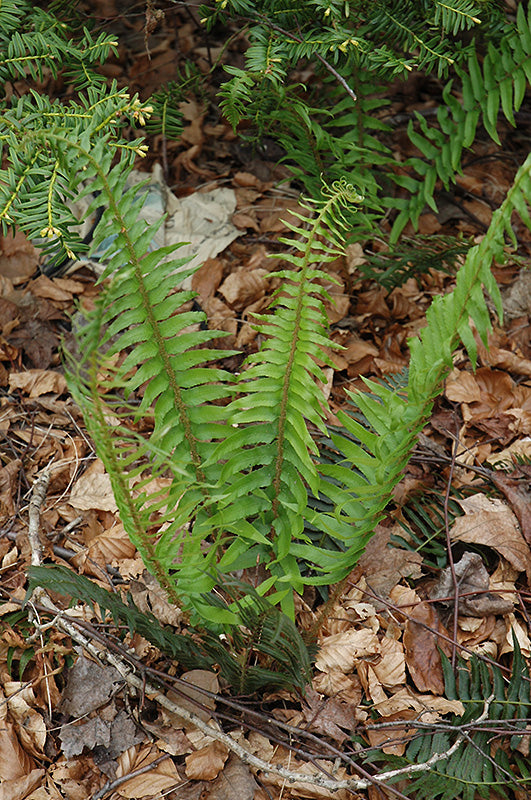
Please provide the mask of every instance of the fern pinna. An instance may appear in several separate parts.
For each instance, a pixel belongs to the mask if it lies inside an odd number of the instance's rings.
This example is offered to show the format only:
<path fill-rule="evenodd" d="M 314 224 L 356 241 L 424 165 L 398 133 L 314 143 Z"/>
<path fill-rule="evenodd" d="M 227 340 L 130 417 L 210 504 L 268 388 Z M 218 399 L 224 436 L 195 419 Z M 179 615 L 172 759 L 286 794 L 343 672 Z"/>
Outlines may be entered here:
<path fill-rule="evenodd" d="M 506 675 L 498 665 L 473 655 L 468 662 L 460 659 L 457 666 L 457 677 L 447 657 L 441 655 L 445 684 L 445 694 L 450 700 L 460 700 L 464 707 L 463 715 L 454 715 L 450 721 L 432 724 L 417 720 L 418 729 L 413 735 L 404 755 L 400 757 L 378 753 L 371 754 L 367 760 L 374 764 L 384 761 L 385 765 L 402 769 L 413 766 L 413 774 L 407 778 L 407 795 L 420 800 L 468 800 L 498 798 L 528 797 L 531 775 L 526 738 L 529 733 L 527 722 L 531 709 L 530 676 L 517 640 L 513 637 L 514 650 L 511 674 Z M 436 754 L 449 753 L 448 758 L 442 759 L 425 771 L 418 769 Z"/>

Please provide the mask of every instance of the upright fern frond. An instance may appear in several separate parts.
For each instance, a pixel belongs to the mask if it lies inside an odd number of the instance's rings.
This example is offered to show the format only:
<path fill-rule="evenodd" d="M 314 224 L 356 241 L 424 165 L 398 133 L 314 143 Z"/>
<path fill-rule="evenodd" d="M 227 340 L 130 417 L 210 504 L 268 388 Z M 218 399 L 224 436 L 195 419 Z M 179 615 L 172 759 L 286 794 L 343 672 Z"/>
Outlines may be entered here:
<path fill-rule="evenodd" d="M 531 220 L 527 205 L 531 197 L 531 155 L 519 170 L 503 204 L 494 214 L 489 230 L 481 242 L 470 250 L 457 276 L 455 291 L 443 297 L 436 297 L 427 312 L 427 323 L 418 336 L 409 341 L 410 356 L 407 391 L 393 391 L 372 381 L 365 380 L 369 393 L 353 393 L 350 397 L 362 413 L 372 432 L 342 411 L 338 416 L 351 438 L 335 433 L 330 436 L 344 457 L 344 463 L 321 466 L 324 479 L 320 490 L 336 504 L 338 521 L 349 522 L 356 532 L 350 545 L 345 539 L 345 553 L 330 553 L 327 564 L 328 578 L 341 579 L 355 563 L 359 555 L 360 543 L 371 534 L 407 462 L 415 440 L 430 414 L 434 397 L 439 393 L 444 379 L 452 367 L 452 353 L 460 340 L 464 344 L 474 365 L 477 357 L 477 347 L 471 322 L 485 344 L 491 325 L 484 290 L 489 294 L 500 317 L 502 313 L 500 293 L 490 268 L 493 261 L 503 262 L 505 236 L 514 242 L 514 232 L 511 226 L 511 215 L 516 210 L 524 223 L 531 229 Z M 316 513 L 315 524 L 325 526 L 327 522 Z"/>
<path fill-rule="evenodd" d="M 296 214 L 303 225 L 289 227 L 298 238 L 282 240 L 297 252 L 282 256 L 296 269 L 278 271 L 276 275 L 284 279 L 281 289 L 274 295 L 274 315 L 258 316 L 258 330 L 268 338 L 262 350 L 249 358 L 249 367 L 242 374 L 238 387 L 241 395 L 229 408 L 231 426 L 237 429 L 214 451 L 213 460 L 225 462 L 221 472 L 221 481 L 227 486 L 226 499 L 219 503 L 219 510 L 208 523 L 219 525 L 235 537 L 221 559 L 219 566 L 224 572 L 262 564 L 273 574 L 261 589 L 271 588 L 277 578 L 280 585 L 302 590 L 301 577 L 294 550 L 298 538 L 303 535 L 307 501 L 307 488 L 318 491 L 318 479 L 313 457 L 318 452 L 308 430 L 309 423 L 323 430 L 324 409 L 322 392 L 316 381 L 324 382 L 324 376 L 317 362 L 328 361 L 325 348 L 333 346 L 327 335 L 323 300 L 327 295 L 320 283 L 327 275 L 314 264 L 331 260 L 338 255 L 334 246 L 345 227 L 341 207 L 362 199 L 349 184 L 341 182 L 324 189 L 325 200 L 304 205 L 308 215 Z M 292 603 L 291 591 L 284 591 L 286 602 Z"/>

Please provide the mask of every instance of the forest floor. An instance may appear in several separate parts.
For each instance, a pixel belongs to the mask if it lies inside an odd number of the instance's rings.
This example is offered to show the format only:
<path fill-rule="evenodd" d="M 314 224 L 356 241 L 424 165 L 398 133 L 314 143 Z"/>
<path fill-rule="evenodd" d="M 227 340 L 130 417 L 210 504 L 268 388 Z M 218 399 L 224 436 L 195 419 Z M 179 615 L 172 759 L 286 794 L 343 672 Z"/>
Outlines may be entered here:
<path fill-rule="evenodd" d="M 519 250 L 494 270 L 504 298 L 505 324 L 495 324 L 488 349 L 479 345 L 479 368 L 474 372 L 464 350 L 456 354 L 454 367 L 395 494 L 394 503 L 355 569 L 321 619 L 313 680 L 303 697 L 285 690 L 253 698 L 231 698 L 212 671 L 183 669 L 139 635 L 122 634 L 86 604 L 72 610 L 87 638 L 123 659 L 132 654 L 149 684 L 161 672 L 169 682 L 182 679 L 195 686 L 195 696 L 184 702 L 177 682 L 164 694 L 200 715 L 203 730 L 154 701 L 153 695 L 127 688 L 113 666 L 96 662 L 59 624 L 38 630 L 23 609 L 30 560 L 30 502 L 35 481 L 48 466 L 52 476 L 39 510 L 45 560 L 69 567 L 111 591 L 130 592 L 137 606 L 181 632 L 187 629 L 180 610 L 169 605 L 146 570 L 121 525 L 109 482 L 66 385 L 60 354 L 60 339 L 70 337 L 70 316 L 77 303 L 90 308 L 98 291 L 94 272 L 82 264 L 59 276 L 42 271 L 37 250 L 20 234 L 0 240 L 0 800 L 163 798 L 186 800 L 391 797 L 393 791 L 372 784 L 353 793 L 340 782 L 361 777 L 355 766 L 372 753 L 379 774 L 393 769 L 419 732 L 443 735 L 450 716 L 464 713 L 462 702 L 448 693 L 440 655 L 491 658 L 509 682 L 516 643 L 525 663 L 531 664 L 531 310 L 530 233 L 518 227 Z M 192 283 L 211 327 L 231 334 L 222 344 L 249 353 L 259 345 L 250 317 L 268 306 L 274 266 L 268 256 L 281 250 L 280 241 L 300 193 L 271 141 L 254 151 L 232 131 L 213 102 L 217 72 L 212 72 L 211 98 L 192 97 L 181 105 L 185 127 L 178 142 L 149 136 L 150 154 L 138 167 L 167 185 L 178 200 L 193 202 L 208 192 L 220 225 L 201 240 L 205 262 Z M 370 252 L 384 252 L 383 240 L 348 246 L 346 254 L 328 265 L 332 303 L 328 309 L 333 339 L 344 348 L 331 354 L 328 387 L 332 425 L 350 390 L 362 386 L 361 376 L 377 379 L 399 373 L 408 362 L 407 340 L 421 327 L 432 297 L 451 290 L 456 269 L 430 269 L 389 290 L 365 276 L 361 268 Z M 81 6 L 119 39 L 120 55 L 102 67 L 106 75 L 146 99 L 175 75 L 185 53 L 206 75 L 221 43 L 208 45 L 193 13 L 171 6 L 145 44 L 143 3 L 122 14 L 115 0 L 92 0 Z M 481 238 L 530 147 L 530 115 L 523 113 L 516 129 L 504 129 L 502 151 L 485 137 L 474 146 L 452 191 L 438 193 L 439 212 L 422 214 L 418 233 L 408 228 L 404 234 L 421 249 L 437 234 Z M 420 80 L 396 85 L 393 103 L 381 113 L 394 128 L 393 144 L 401 161 L 411 155 L 405 127 L 414 112 L 437 107 L 437 86 Z M 306 631 L 319 621 L 323 601 L 309 593 L 299 603 L 297 624 Z M 513 747 L 525 760 L 529 756 L 529 724 L 525 733 Z M 43 90 L 61 97 L 65 86 L 50 77 Z M 455 605 L 449 543 L 462 601 Z M 237 36 L 226 58 L 239 58 Z M 496 731 L 506 750 L 508 727 Z M 406 775 L 394 788 L 408 794 Z M 478 759 L 492 759 L 491 741 Z M 287 770 L 262 770 L 263 761 Z M 53 617 L 39 609 L 45 623 Z"/>

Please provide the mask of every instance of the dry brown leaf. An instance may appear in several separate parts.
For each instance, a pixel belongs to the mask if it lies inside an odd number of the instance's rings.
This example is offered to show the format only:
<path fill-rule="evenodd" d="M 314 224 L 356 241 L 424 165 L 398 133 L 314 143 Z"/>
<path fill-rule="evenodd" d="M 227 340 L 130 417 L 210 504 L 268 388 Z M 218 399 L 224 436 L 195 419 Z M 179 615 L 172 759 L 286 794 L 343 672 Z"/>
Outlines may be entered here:
<path fill-rule="evenodd" d="M 156 578 L 143 568 L 140 581 L 133 580 L 130 584 L 129 590 L 136 606 L 141 612 L 153 614 L 162 625 L 171 625 L 177 627 L 180 625 L 183 619 L 183 613 L 181 609 L 168 601 L 167 594 L 161 587 Z M 120 568 L 121 574 L 123 574 L 121 567 Z"/>
<path fill-rule="evenodd" d="M 32 688 L 26 684 L 16 681 L 4 681 L 4 688 L 10 715 L 15 724 L 19 740 L 26 753 L 42 759 L 47 735 L 46 725 L 43 717 L 36 709 L 36 699 Z"/>
<path fill-rule="evenodd" d="M 335 669 L 331 669 L 324 672 L 317 672 L 312 682 L 313 687 L 319 693 L 331 697 L 336 697 L 351 704 L 355 709 L 360 704 L 362 696 L 362 689 L 359 678 L 356 674 L 345 675 L 341 670 Z"/>
<path fill-rule="evenodd" d="M 347 674 L 353 671 L 358 660 L 369 656 L 373 656 L 380 652 L 380 643 L 377 635 L 371 629 L 364 628 L 357 630 L 351 630 L 327 637 L 322 643 L 315 664 L 317 669 L 323 671 L 331 669 L 337 669 Z"/>
<path fill-rule="evenodd" d="M 513 442 L 510 446 L 499 452 L 491 455 L 485 460 L 493 467 L 499 469 L 512 469 L 519 459 L 531 460 L 531 436 L 527 436 Z"/>
<path fill-rule="evenodd" d="M 278 787 L 284 790 L 289 785 L 291 797 L 297 800 L 304 798 L 314 798 L 318 800 L 352 800 L 352 793 L 344 789 L 333 792 L 325 788 L 299 781 L 294 781 L 287 784 L 284 778 L 274 773 L 260 775 L 261 782 L 266 785 Z M 280 747 L 274 759 L 274 763 L 279 763 L 302 776 L 315 775 L 315 766 L 307 762 L 302 763 L 296 759 L 287 751 Z M 341 766 L 338 770 L 332 761 L 320 760 L 319 765 L 333 775 L 338 781 L 345 780 L 348 776 L 345 769 Z"/>
<path fill-rule="evenodd" d="M 481 399 L 481 391 L 474 375 L 470 372 L 454 369 L 447 379 L 445 385 L 445 395 L 449 401 L 464 403 L 479 402 Z"/>
<path fill-rule="evenodd" d="M 231 220 L 233 225 L 240 230 L 244 230 L 249 229 L 259 232 L 260 229 L 257 221 L 254 216 L 249 213 L 241 212 L 237 212 L 232 215 Z"/>
<path fill-rule="evenodd" d="M 22 747 L 16 733 L 16 728 L 13 723 L 4 721 L 0 728 L 0 781 L 11 781 L 25 776 L 36 766 L 34 761 Z"/>
<path fill-rule="evenodd" d="M 87 553 L 89 558 L 102 566 L 109 563 L 113 566 L 118 566 L 122 559 L 127 558 L 132 558 L 137 550 L 130 540 L 122 524 L 116 522 L 112 527 L 100 534 L 90 542 Z"/>
<path fill-rule="evenodd" d="M 378 525 L 365 550 L 355 570 L 355 576 L 360 573 L 364 575 L 373 593 L 385 599 L 402 578 L 419 578 L 422 573 L 422 558 L 421 554 L 390 545 L 391 535 L 398 532 L 402 529 L 397 525 L 391 528 Z M 377 601 L 373 601 L 378 606 Z"/>
<path fill-rule="evenodd" d="M 286 222 L 292 225 L 300 225 L 300 220 L 291 213 L 292 209 L 295 213 L 300 213 L 301 209 L 298 201 L 283 200 L 282 205 L 273 211 L 270 210 L 272 204 L 270 198 L 263 198 L 265 199 L 256 206 L 256 210 L 259 214 L 260 224 L 260 231 L 263 233 L 270 233 L 283 232 L 288 230 Z M 267 209 L 265 215 L 262 215 L 261 206 Z"/>
<path fill-rule="evenodd" d="M 210 297 L 214 295 L 218 288 L 222 280 L 225 262 L 219 258 L 208 258 L 192 277 L 192 289 L 198 293 L 200 300 L 202 304 Z"/>
<path fill-rule="evenodd" d="M 56 279 L 50 279 L 45 274 L 41 275 L 32 282 L 31 289 L 33 296 L 40 297 L 60 302 L 71 302 L 73 298 L 72 292 L 68 291 L 58 283 Z M 82 284 L 78 285 L 82 288 Z"/>
<path fill-rule="evenodd" d="M 227 763 L 219 775 L 208 789 L 208 800 L 255 800 L 258 785 L 251 773 L 250 768 L 233 754 L 231 754 Z"/>
<path fill-rule="evenodd" d="M 408 743 L 415 732 L 414 727 L 409 727 L 383 728 L 368 728 L 367 733 L 371 746 L 381 748 L 383 752 L 387 754 L 400 756 L 404 753 Z M 385 716 L 385 722 L 414 720 L 417 715 L 416 712 L 410 709 L 404 709 L 397 713 Z"/>
<path fill-rule="evenodd" d="M 234 184 L 238 186 L 252 188 L 256 189 L 260 193 L 270 188 L 272 184 L 269 182 L 265 182 L 261 180 L 255 175 L 246 171 L 237 171 L 232 178 Z"/>
<path fill-rule="evenodd" d="M 9 233 L 0 238 L 0 275 L 11 280 L 14 285 L 20 284 L 26 282 L 34 273 L 38 264 L 38 253 L 31 243 L 22 232 L 18 231 L 15 234 Z"/>
<path fill-rule="evenodd" d="M 193 752 L 185 758 L 186 767 L 185 769 L 187 777 L 192 780 L 214 780 L 223 768 L 228 757 L 229 751 L 222 743 L 216 741 L 198 751 Z"/>
<path fill-rule="evenodd" d="M 491 499 L 481 493 L 457 501 L 465 512 L 465 516 L 457 519 L 450 531 L 451 541 L 461 541 L 489 546 L 505 558 L 519 571 L 531 575 L 531 551 L 520 531 L 516 517 L 507 504 L 498 499 Z"/>
<path fill-rule="evenodd" d="M 233 309 L 237 311 L 241 311 L 251 304 L 256 302 L 264 296 L 266 291 L 267 285 L 264 279 L 268 273 L 262 269 L 248 270 L 243 267 L 232 271 L 219 287 L 219 292 Z"/>
<path fill-rule="evenodd" d="M 501 649 L 500 656 L 508 652 L 514 652 L 514 644 L 513 635 L 517 639 L 522 655 L 526 658 L 531 657 L 531 641 L 527 631 L 519 620 L 517 620 L 514 614 L 509 614 L 506 618 L 507 630 L 504 644 Z"/>
<path fill-rule="evenodd" d="M 345 254 L 345 258 L 347 269 L 350 275 L 354 274 L 358 266 L 365 264 L 367 260 L 362 247 L 358 242 L 347 246 Z"/>
<path fill-rule="evenodd" d="M 119 795 L 130 800 L 138 800 L 143 797 L 151 797 L 160 792 L 165 792 L 179 785 L 182 781 L 171 758 L 166 758 L 151 769 L 124 782 L 116 790 Z M 145 747 L 138 751 L 137 746 L 131 748 L 119 757 L 116 777 L 123 777 L 130 773 L 148 766 L 161 755 L 158 751 L 149 747 Z"/>
<path fill-rule="evenodd" d="M 417 718 L 424 722 L 438 722 L 442 716 L 451 713 L 458 715 L 464 714 L 465 708 L 462 702 L 458 700 L 450 700 L 446 698 L 429 694 L 415 694 L 408 688 L 403 688 L 383 702 L 375 706 L 375 710 L 383 717 L 388 717 L 408 709 L 412 709 L 417 712 Z"/>
<path fill-rule="evenodd" d="M 402 643 L 394 639 L 385 636 L 380 643 L 381 653 L 382 657 L 380 661 L 376 662 L 371 665 L 374 672 L 377 678 L 384 687 L 389 688 L 404 684 L 406 681 L 404 649 Z"/>
<path fill-rule="evenodd" d="M 506 475 L 500 472 L 494 473 L 492 479 L 496 486 L 505 495 L 518 519 L 523 537 L 527 543 L 531 546 L 531 492 L 529 489 L 529 483 L 518 479 L 529 475 L 529 468 L 522 466 L 516 468 L 512 475 Z"/>
<path fill-rule="evenodd" d="M 478 352 L 478 356 L 482 364 L 501 368 L 513 374 L 527 376 L 531 376 L 531 361 L 523 357 L 522 355 L 503 348 L 496 347 L 492 342 L 492 336 L 489 336 L 489 346 L 488 350 L 477 336 Z"/>
<path fill-rule="evenodd" d="M 322 698 L 311 688 L 307 687 L 302 708 L 303 716 L 298 724 L 304 723 L 304 728 L 315 733 L 331 737 L 341 744 L 348 738 L 356 726 L 357 720 L 354 706 L 349 702 L 343 702 L 337 698 Z"/>
<path fill-rule="evenodd" d="M 32 800 L 27 796 L 31 793 L 40 785 L 45 775 L 45 769 L 31 769 L 31 772 L 16 779 L 11 779 L 8 781 L 3 781 L 0 787 L 0 800 L 23 800 L 27 799 Z"/>
<path fill-rule="evenodd" d="M 441 623 L 433 605 L 422 601 L 409 611 L 409 617 L 406 621 L 403 639 L 408 670 L 416 687 L 421 691 L 431 691 L 436 694 L 444 694 L 444 683 L 439 648 L 447 651 L 447 644 L 436 634 L 439 632 L 448 635 Z"/>
<path fill-rule="evenodd" d="M 87 510 L 96 509 L 105 511 L 116 512 L 118 508 L 115 501 L 109 476 L 105 471 L 103 463 L 98 457 L 88 468 L 75 483 L 72 489 L 69 501 L 74 508 L 82 510 Z"/>
<path fill-rule="evenodd" d="M 13 372 L 9 376 L 9 387 L 10 391 L 20 390 L 28 394 L 30 398 L 35 398 L 47 393 L 64 394 L 67 390 L 67 385 L 64 376 L 57 372 L 52 370 L 31 369 L 18 373 Z"/>
<path fill-rule="evenodd" d="M 15 512 L 14 500 L 16 493 L 17 480 L 22 463 L 19 459 L 13 459 L 0 469 L 0 523 L 13 516 Z"/>

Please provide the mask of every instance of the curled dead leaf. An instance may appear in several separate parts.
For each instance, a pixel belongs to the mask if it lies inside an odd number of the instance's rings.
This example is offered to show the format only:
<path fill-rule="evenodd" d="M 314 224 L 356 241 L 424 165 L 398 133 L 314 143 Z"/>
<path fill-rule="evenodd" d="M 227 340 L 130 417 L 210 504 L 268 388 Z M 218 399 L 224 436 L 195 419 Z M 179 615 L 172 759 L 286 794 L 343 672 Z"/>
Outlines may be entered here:
<path fill-rule="evenodd" d="M 358 630 L 351 630 L 330 636 L 323 641 L 315 663 L 316 668 L 324 672 L 330 669 L 337 669 L 346 674 L 353 671 L 358 659 L 374 655 L 380 652 L 380 643 L 377 635 L 371 629 L 363 628 Z"/>
<path fill-rule="evenodd" d="M 192 780 L 215 780 L 223 768 L 228 756 L 228 749 L 221 743 L 216 741 L 197 751 L 194 752 L 185 758 L 186 767 L 185 769 L 187 777 Z"/>
<path fill-rule="evenodd" d="M 520 572 L 526 572 L 531 577 L 531 551 L 520 531 L 516 517 L 507 504 L 498 499 L 490 499 L 486 495 L 479 493 L 470 497 L 457 500 L 465 512 L 465 516 L 458 518 L 450 531 L 451 541 L 461 541 L 484 545 L 490 547 L 504 557 Z"/>
<path fill-rule="evenodd" d="M 19 390 L 28 394 L 30 398 L 35 398 L 47 393 L 62 394 L 67 391 L 67 385 L 64 376 L 59 373 L 52 370 L 32 369 L 17 373 L 12 372 L 9 376 L 9 388 L 11 392 Z"/>

